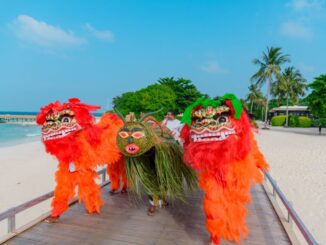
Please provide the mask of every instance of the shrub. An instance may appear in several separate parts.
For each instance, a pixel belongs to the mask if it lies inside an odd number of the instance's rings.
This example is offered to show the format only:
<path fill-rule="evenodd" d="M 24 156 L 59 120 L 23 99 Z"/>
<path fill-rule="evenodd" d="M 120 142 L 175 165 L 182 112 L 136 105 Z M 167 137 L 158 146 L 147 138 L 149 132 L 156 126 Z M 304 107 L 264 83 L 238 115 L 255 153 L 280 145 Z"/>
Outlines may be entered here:
<path fill-rule="evenodd" d="M 288 120 L 289 124 L 288 123 L 289 127 L 298 127 L 299 125 L 299 116 L 293 115 L 289 115 L 289 120 L 288 118 L 289 122 Z"/>
<path fill-rule="evenodd" d="M 286 116 L 282 115 L 278 116 L 271 117 L 273 118 L 271 120 L 272 126 L 282 126 L 284 125 L 286 120 Z"/>
<path fill-rule="evenodd" d="M 301 116 L 302 117 L 298 117 L 298 126 L 301 127 L 305 128 L 307 127 L 311 127 L 312 123 L 312 120 L 311 119 L 307 117 Z"/>

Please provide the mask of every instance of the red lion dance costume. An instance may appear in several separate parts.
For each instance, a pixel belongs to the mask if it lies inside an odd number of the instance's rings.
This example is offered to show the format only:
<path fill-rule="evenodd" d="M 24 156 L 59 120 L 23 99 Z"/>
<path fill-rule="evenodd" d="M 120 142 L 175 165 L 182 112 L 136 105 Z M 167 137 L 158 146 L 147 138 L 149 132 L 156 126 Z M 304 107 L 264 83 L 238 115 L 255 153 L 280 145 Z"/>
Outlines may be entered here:
<path fill-rule="evenodd" d="M 242 236 L 248 235 L 248 229 L 245 223 L 246 213 L 245 205 L 250 202 L 250 186 L 255 183 L 260 183 L 263 179 L 263 174 L 262 170 L 266 170 L 268 166 L 258 148 L 253 135 L 250 121 L 239 100 L 232 94 L 226 94 L 215 101 L 209 98 L 200 98 L 193 104 L 186 109 L 182 120 L 185 124 L 181 132 L 181 137 L 184 141 L 185 152 L 184 157 L 185 162 L 198 170 L 200 186 L 205 191 L 204 202 L 204 209 L 206 216 L 206 222 L 208 230 L 211 235 L 211 244 L 220 244 L 220 237 L 228 240 L 239 242 Z"/>
<path fill-rule="evenodd" d="M 96 170 L 97 165 L 110 163 L 114 165 L 121 165 L 121 156 L 115 143 L 115 139 L 117 132 L 122 125 L 122 122 L 116 115 L 107 113 L 103 115 L 99 123 L 95 126 L 95 120 L 91 113 L 101 107 L 79 103 L 79 99 L 73 98 L 67 103 L 54 102 L 40 109 L 42 110 L 37 116 L 37 123 L 42 126 L 42 140 L 46 148 L 47 152 L 55 156 L 59 162 L 58 169 L 56 173 L 56 177 L 57 185 L 54 192 L 54 198 L 52 202 L 52 206 L 51 221 L 55 222 L 57 219 L 68 207 L 69 200 L 73 198 L 75 194 L 75 187 L 78 186 L 78 195 L 79 201 L 83 200 L 86 208 L 89 213 L 95 212 L 99 213 L 100 207 L 103 203 L 100 197 L 100 187 L 96 184 L 95 180 L 98 176 Z"/>

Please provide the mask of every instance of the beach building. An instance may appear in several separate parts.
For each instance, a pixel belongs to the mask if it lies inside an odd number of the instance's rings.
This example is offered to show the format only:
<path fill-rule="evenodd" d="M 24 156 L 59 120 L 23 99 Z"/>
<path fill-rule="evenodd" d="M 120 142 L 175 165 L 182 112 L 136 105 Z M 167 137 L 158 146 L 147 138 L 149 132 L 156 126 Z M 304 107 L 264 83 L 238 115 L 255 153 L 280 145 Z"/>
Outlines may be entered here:
<path fill-rule="evenodd" d="M 288 106 L 288 111 L 289 115 L 302 116 L 312 117 L 312 115 L 309 110 L 308 107 L 309 106 L 300 106 L 294 105 L 296 106 Z M 282 115 L 286 115 L 287 106 L 281 106 L 272 109 L 269 111 L 270 117 Z"/>

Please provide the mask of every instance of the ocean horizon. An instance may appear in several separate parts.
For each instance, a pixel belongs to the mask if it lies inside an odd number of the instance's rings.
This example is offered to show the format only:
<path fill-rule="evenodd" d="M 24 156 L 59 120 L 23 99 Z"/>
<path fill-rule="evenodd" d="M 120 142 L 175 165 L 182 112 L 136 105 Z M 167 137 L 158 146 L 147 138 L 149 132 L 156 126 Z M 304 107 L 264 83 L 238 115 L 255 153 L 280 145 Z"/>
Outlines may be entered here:
<path fill-rule="evenodd" d="M 14 111 L 0 111 L 0 115 L 35 115 L 35 116 L 39 113 L 37 112 L 30 112 Z M 104 114 L 100 112 L 95 112 L 97 113 L 91 113 L 95 116 L 101 116 Z"/>
<path fill-rule="evenodd" d="M 41 140 L 41 127 L 35 124 L 19 122 L 9 123 L 0 121 L 0 147 L 10 146 L 28 142 L 36 141 Z M 36 116 L 39 112 L 32 112 L 12 111 L 0 111 L 0 115 L 31 115 Z M 94 116 L 101 116 L 103 113 L 93 113 Z"/>

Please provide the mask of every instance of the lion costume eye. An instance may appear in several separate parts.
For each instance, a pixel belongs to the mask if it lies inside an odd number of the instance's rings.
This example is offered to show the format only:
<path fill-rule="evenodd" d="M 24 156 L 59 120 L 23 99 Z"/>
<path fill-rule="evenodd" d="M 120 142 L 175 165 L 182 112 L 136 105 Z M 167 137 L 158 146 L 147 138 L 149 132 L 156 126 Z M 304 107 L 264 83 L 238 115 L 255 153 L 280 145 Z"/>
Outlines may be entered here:
<path fill-rule="evenodd" d="M 225 123 L 228 121 L 227 117 L 225 116 L 220 116 L 218 119 L 218 121 L 220 124 Z"/>
<path fill-rule="evenodd" d="M 119 136 L 122 138 L 127 138 L 129 135 L 129 133 L 124 131 L 120 131 L 122 132 L 119 132 Z"/>
<path fill-rule="evenodd" d="M 132 135 L 132 137 L 136 139 L 140 139 L 140 138 L 144 137 L 144 133 L 142 132 L 134 132 Z"/>

